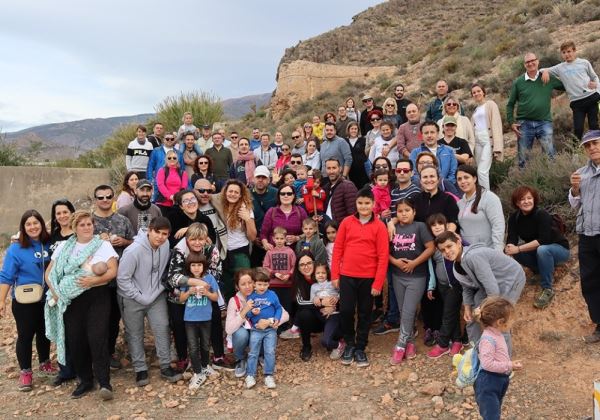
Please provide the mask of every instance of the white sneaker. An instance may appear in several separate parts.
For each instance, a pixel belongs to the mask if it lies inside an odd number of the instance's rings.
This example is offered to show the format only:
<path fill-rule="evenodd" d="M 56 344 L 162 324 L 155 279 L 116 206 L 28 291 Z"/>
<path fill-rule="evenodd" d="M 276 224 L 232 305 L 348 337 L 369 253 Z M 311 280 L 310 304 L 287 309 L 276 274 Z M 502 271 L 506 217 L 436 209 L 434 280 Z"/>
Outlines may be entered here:
<path fill-rule="evenodd" d="M 339 360 L 341 357 L 344 351 L 346 346 L 344 341 L 340 340 L 337 348 L 333 349 L 330 354 L 330 356 L 329 356 L 331 360 Z"/>
<path fill-rule="evenodd" d="M 205 374 L 207 378 L 211 379 L 211 380 L 219 377 L 220 375 L 219 371 L 218 373 L 210 364 L 203 368 L 202 373 L 204 373 Z"/>
<path fill-rule="evenodd" d="M 200 386 L 206 382 L 207 378 L 204 372 L 204 371 L 200 373 L 194 373 L 194 374 L 190 380 L 189 385 L 189 390 L 196 390 L 200 388 Z"/>
<path fill-rule="evenodd" d="M 254 377 L 252 376 L 246 376 L 245 381 L 245 385 L 248 390 L 256 385 L 256 381 Z"/>
<path fill-rule="evenodd" d="M 276 388 L 276 384 L 274 379 L 273 376 L 269 375 L 267 376 L 265 376 L 264 381 L 265 386 L 269 389 L 273 389 Z"/>
<path fill-rule="evenodd" d="M 296 326 L 292 326 L 291 328 L 287 330 L 282 332 L 279 336 L 279 338 L 284 339 L 296 339 L 300 338 L 300 331 Z"/>

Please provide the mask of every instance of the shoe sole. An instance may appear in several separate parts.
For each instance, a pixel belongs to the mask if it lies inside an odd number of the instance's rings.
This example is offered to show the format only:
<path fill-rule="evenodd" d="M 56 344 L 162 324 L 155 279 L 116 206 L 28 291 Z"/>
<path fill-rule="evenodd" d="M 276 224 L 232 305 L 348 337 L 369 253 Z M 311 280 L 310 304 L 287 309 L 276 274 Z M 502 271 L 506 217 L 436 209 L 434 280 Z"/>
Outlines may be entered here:
<path fill-rule="evenodd" d="M 141 387 L 145 386 L 149 384 L 149 379 L 143 379 L 145 380 L 136 381 L 136 385 L 139 387 Z"/>
<path fill-rule="evenodd" d="M 368 362 L 364 363 L 366 362 L 357 362 L 356 365 L 357 367 L 362 368 L 370 366 L 370 363 Z"/>
<path fill-rule="evenodd" d="M 341 360 L 341 364 L 347 366 L 351 365 L 352 364 L 354 360 L 349 360 L 339 359 Z"/>
<path fill-rule="evenodd" d="M 429 354 L 425 355 L 430 359 L 436 359 L 440 358 L 445 355 L 448 354 L 450 354 L 450 352 L 449 350 L 445 352 L 435 356 L 433 356 Z M 412 358 L 416 357 L 416 355 L 412 357 Z"/>
<path fill-rule="evenodd" d="M 241 373 L 235 373 L 235 377 L 238 378 L 242 378 L 246 376 L 246 371 L 245 371 Z"/>
<path fill-rule="evenodd" d="M 32 386 L 26 386 L 24 387 L 20 387 L 17 389 L 21 392 L 30 392 L 32 390 Z"/>
<path fill-rule="evenodd" d="M 161 377 L 171 383 L 175 383 L 182 379 L 182 375 L 177 375 L 173 377 L 168 377 L 161 374 Z"/>
<path fill-rule="evenodd" d="M 111 400 L 114 398 L 113 393 L 112 391 L 106 388 L 101 388 L 99 392 L 99 394 L 102 400 L 105 401 Z"/>

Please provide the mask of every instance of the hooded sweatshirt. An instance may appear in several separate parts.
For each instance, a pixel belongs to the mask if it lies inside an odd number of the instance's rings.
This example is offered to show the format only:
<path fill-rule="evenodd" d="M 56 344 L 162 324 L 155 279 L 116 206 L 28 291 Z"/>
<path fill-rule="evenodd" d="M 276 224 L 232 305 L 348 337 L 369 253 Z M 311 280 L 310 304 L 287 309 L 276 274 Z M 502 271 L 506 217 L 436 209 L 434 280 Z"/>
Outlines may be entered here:
<path fill-rule="evenodd" d="M 468 276 L 456 276 L 463 287 L 463 304 L 468 305 L 475 305 L 474 297 L 478 290 L 483 288 L 486 296 L 501 296 L 514 303 L 518 300 L 525 283 L 525 274 L 520 264 L 510 257 L 499 251 L 489 248 L 482 244 L 476 244 L 463 248 L 460 264 Z M 457 263 L 455 262 L 453 271 L 457 271 Z"/>
<path fill-rule="evenodd" d="M 483 190 L 480 200 L 477 207 L 477 213 L 474 214 L 471 209 L 476 197 L 475 193 L 468 199 L 465 194 L 457 203 L 459 209 L 458 220 L 460 225 L 462 238 L 472 244 L 477 243 L 482 243 L 486 246 L 503 252 L 504 247 L 504 240 L 505 224 L 504 217 L 500 200 L 498 196 L 489 190 Z"/>
<path fill-rule="evenodd" d="M 134 300 L 141 305 L 151 305 L 165 289 L 161 281 L 161 277 L 168 264 L 170 255 L 169 248 L 169 242 L 165 241 L 158 249 L 153 249 L 150 244 L 147 231 L 142 229 L 134 239 L 134 241 L 130 246 L 126 248 L 120 261 L 117 276 L 118 294 L 123 297 Z"/>
<path fill-rule="evenodd" d="M 45 264 L 49 262 L 49 244 L 43 244 L 38 241 L 31 241 L 31 246 L 24 248 L 18 243 L 14 243 L 9 246 L 5 255 L 2 269 L 0 272 L 0 284 L 12 285 L 11 294 L 14 300 L 14 287 L 29 284 L 41 284 L 45 289 L 44 274 Z"/>

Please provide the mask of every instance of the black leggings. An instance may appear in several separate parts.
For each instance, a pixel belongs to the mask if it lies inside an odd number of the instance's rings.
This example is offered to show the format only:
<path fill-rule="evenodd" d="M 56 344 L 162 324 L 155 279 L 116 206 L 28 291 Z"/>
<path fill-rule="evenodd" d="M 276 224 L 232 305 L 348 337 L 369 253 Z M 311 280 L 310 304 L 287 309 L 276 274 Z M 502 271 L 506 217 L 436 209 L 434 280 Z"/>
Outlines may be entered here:
<path fill-rule="evenodd" d="M 189 353 L 194 373 L 200 373 L 202 369 L 207 367 L 209 363 L 209 344 L 211 332 L 211 321 L 199 321 L 197 322 L 185 322 L 185 328 L 189 345 Z"/>
<path fill-rule="evenodd" d="M 94 374 L 101 387 L 110 387 L 110 357 L 108 349 L 109 325 L 109 320 L 111 304 L 108 286 L 100 286 L 89 289 L 73 300 L 64 313 L 65 332 L 68 350 L 71 356 L 76 373 L 82 384 L 92 384 Z"/>
<path fill-rule="evenodd" d="M 116 343 L 119 333 L 121 316 L 120 309 L 118 304 L 117 295 L 117 288 L 115 284 L 115 287 L 109 286 L 110 300 L 110 306 L 109 329 L 109 354 L 114 354 L 116 349 Z"/>
<path fill-rule="evenodd" d="M 12 312 L 16 322 L 18 336 L 16 344 L 16 353 L 19 365 L 21 370 L 31 369 L 32 360 L 32 345 L 34 334 L 36 339 L 36 346 L 39 362 L 42 363 L 49 360 L 50 346 L 50 342 L 45 335 L 44 304 L 45 300 L 43 298 L 40 302 L 28 304 L 22 304 L 13 299 L 12 302 Z"/>

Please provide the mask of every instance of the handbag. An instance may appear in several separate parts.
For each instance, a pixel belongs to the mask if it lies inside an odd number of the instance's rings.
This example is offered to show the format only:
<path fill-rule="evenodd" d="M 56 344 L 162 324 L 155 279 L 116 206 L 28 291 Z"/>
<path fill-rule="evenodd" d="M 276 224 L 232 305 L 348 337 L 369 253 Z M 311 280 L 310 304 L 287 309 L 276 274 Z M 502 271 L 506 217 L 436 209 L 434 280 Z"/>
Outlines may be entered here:
<path fill-rule="evenodd" d="M 15 298 L 17 302 L 23 304 L 27 304 L 36 303 L 41 301 L 44 293 L 44 286 L 43 288 L 44 280 L 44 248 L 42 244 L 41 261 L 42 259 L 42 284 L 33 283 L 21 285 L 14 288 L 14 292 Z"/>

